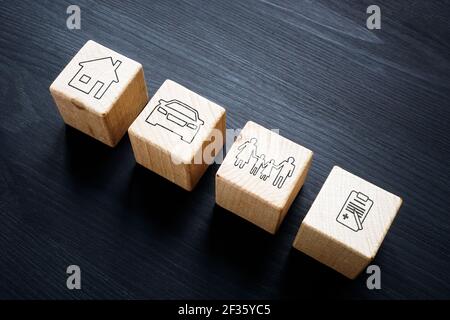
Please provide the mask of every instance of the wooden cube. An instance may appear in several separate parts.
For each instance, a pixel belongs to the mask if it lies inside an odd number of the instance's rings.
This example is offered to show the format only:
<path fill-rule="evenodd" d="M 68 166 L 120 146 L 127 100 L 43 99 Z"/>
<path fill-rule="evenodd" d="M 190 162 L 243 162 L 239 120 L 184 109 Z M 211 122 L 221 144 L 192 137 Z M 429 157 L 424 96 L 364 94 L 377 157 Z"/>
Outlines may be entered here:
<path fill-rule="evenodd" d="M 402 203 L 402 199 L 336 166 L 332 170 L 302 223 L 293 245 L 297 249 L 301 251 L 352 279 L 356 277 L 374 258 L 388 230 Z"/>
<path fill-rule="evenodd" d="M 166 80 L 149 102 L 141 113 L 128 130 L 135 158 L 138 163 L 187 190 L 191 191 L 222 148 L 224 143 L 226 118 L 225 109 L 180 85 L 170 80 Z"/>
<path fill-rule="evenodd" d="M 302 186 L 305 180 L 312 161 L 313 152 L 253 122 L 249 121 L 241 131 L 216 174 L 216 204 L 236 214 L 273 234 L 277 231 L 289 208 Z"/>
<path fill-rule="evenodd" d="M 126 132 L 131 123 L 137 116 L 148 101 L 148 95 L 142 65 L 99 44 L 90 39 L 80 50 L 59 75 L 50 87 L 50 91 L 61 115 L 65 123 L 110 146 L 115 146 Z"/>

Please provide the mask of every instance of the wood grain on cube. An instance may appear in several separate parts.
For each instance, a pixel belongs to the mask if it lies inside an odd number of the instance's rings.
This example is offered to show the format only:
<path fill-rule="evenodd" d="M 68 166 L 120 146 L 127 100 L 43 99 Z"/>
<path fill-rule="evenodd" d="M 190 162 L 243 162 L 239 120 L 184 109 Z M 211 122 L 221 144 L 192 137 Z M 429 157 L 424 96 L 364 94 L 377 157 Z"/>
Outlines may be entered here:
<path fill-rule="evenodd" d="M 353 279 L 373 260 L 388 230 L 402 203 L 402 199 L 340 168 L 335 165 L 302 223 L 294 243 L 294 247 L 312 257 L 338 271 L 348 277 Z"/>
<path fill-rule="evenodd" d="M 148 95 L 142 65 L 93 41 L 88 41 L 79 51 L 59 75 L 50 87 L 50 91 L 65 123 L 77 129 L 110 146 L 115 146 L 126 132 L 131 123 L 137 116 L 148 101 Z"/>
<path fill-rule="evenodd" d="M 305 180 L 312 161 L 313 152 L 253 122 L 249 121 L 242 130 L 225 158 L 216 175 L 216 203 L 222 207 L 238 215 L 271 233 L 275 233 L 280 225 L 295 197 L 301 188 Z"/>
<path fill-rule="evenodd" d="M 135 157 L 138 163 L 187 190 L 192 190 L 215 157 L 222 149 L 225 137 L 225 128 L 226 118 L 225 109 L 175 82 L 167 79 L 146 106 L 142 112 L 129 128 L 129 135 Z"/>

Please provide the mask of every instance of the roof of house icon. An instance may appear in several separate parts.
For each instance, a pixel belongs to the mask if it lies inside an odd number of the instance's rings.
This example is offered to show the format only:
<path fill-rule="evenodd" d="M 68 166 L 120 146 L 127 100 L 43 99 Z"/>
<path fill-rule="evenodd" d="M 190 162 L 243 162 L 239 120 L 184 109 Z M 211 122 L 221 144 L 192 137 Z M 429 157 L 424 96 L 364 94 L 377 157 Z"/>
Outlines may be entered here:
<path fill-rule="evenodd" d="M 97 59 L 80 62 L 79 65 L 86 68 L 88 72 L 91 67 L 96 69 L 95 73 L 91 75 L 97 75 L 96 78 L 100 78 L 111 81 L 116 82 L 120 82 L 117 73 L 117 69 L 121 64 L 120 60 L 113 61 L 112 57 L 106 57 L 104 58 Z M 99 70 L 103 71 L 100 73 L 97 71 Z"/>
<path fill-rule="evenodd" d="M 119 83 L 119 78 L 117 72 L 118 67 L 123 63 L 119 60 L 113 61 L 112 57 L 105 57 L 102 58 L 84 61 L 77 63 L 80 67 L 74 77 L 69 81 L 68 85 L 87 94 L 94 93 L 94 98 L 100 99 L 110 87 L 112 83 Z"/>

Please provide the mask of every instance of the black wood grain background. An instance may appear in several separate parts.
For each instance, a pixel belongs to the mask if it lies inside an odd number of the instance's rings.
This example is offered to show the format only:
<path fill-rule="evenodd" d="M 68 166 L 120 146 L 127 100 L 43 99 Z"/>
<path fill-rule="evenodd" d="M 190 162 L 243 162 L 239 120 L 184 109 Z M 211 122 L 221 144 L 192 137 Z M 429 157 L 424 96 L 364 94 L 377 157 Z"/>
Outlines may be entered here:
<path fill-rule="evenodd" d="M 0 116 L 0 298 L 368 298 L 450 298 L 450 101 L 450 3 L 446 1 L 375 1 L 382 9 L 382 30 L 367 30 L 365 8 L 374 1 L 199 1 L 72 1 L 81 7 L 81 30 L 66 29 L 66 1 L 1 1 L 0 16 L 1 109 Z M 64 125 L 47 89 L 65 65 L 89 38 L 142 63 L 151 96 L 168 77 L 227 108 L 227 127 L 240 129 L 249 119 L 270 128 L 279 128 L 282 135 L 316 152 L 308 179 L 275 237 L 214 205 L 214 176 L 218 166 L 211 166 L 194 191 L 188 193 L 136 164 L 127 137 L 113 150 Z M 290 248 L 301 221 L 331 169 L 336 164 L 402 197 L 405 201 L 374 262 L 382 269 L 382 290 L 368 291 L 365 273 L 353 282 Z M 69 291 L 66 287 L 66 266 L 77 263 L 82 269 L 82 291 Z"/>

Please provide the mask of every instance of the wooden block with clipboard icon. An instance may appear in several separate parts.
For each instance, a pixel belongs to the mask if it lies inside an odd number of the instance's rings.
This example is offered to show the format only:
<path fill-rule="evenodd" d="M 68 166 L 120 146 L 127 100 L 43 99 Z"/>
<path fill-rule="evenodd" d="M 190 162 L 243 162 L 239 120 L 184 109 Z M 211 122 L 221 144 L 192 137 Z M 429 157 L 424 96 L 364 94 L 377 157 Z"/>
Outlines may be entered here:
<path fill-rule="evenodd" d="M 335 165 L 330 173 L 302 223 L 293 245 L 297 249 L 343 274 L 349 278 L 354 279 L 373 260 L 395 217 L 402 203 L 401 198 Z"/>
<path fill-rule="evenodd" d="M 366 195 L 360 192 L 353 190 L 349 195 L 345 203 L 337 216 L 336 220 L 347 227 L 356 232 L 363 229 L 363 223 L 373 204 L 373 201 Z"/>

